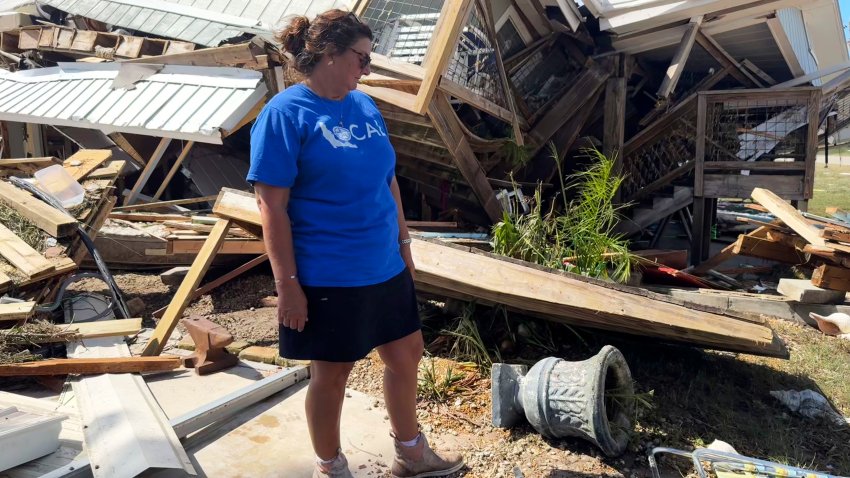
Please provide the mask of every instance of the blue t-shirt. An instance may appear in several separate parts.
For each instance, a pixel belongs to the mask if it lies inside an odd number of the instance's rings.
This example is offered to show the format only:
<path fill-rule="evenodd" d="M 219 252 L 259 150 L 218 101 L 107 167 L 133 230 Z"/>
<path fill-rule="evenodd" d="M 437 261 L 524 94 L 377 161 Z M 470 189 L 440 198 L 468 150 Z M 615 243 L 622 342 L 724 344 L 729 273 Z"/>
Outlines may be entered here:
<path fill-rule="evenodd" d="M 343 100 L 331 100 L 320 97 L 303 84 L 296 84 L 277 94 L 260 112 L 251 130 L 251 162 L 247 180 L 290 189 L 288 208 L 300 284 L 310 286 L 364 286 L 384 282 L 401 272 L 405 266 L 399 250 L 397 209 L 390 187 L 394 177 L 395 153 L 390 143 L 385 123 L 376 105 L 370 97 L 360 91 L 351 91 Z"/>

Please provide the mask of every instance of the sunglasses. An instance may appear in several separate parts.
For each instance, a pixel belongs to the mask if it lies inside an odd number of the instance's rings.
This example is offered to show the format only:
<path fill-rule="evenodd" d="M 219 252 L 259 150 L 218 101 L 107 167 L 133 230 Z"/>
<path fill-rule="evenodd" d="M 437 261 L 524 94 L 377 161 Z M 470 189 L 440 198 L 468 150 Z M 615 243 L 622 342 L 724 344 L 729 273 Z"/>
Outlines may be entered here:
<path fill-rule="evenodd" d="M 358 55 L 360 63 L 360 68 L 363 69 L 367 68 L 371 64 L 372 60 L 370 54 L 365 54 L 351 47 L 348 48 Z"/>

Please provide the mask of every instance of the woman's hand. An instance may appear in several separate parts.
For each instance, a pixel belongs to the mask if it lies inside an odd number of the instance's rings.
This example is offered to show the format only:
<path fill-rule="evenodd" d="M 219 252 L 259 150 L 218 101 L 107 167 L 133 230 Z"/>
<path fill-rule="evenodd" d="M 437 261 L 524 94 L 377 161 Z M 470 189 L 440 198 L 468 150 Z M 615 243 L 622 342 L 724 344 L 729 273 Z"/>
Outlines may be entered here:
<path fill-rule="evenodd" d="M 295 280 L 292 280 L 287 283 L 281 284 L 278 288 L 278 322 L 284 326 L 302 332 L 308 320 L 307 313 L 307 299 L 299 283 Z"/>

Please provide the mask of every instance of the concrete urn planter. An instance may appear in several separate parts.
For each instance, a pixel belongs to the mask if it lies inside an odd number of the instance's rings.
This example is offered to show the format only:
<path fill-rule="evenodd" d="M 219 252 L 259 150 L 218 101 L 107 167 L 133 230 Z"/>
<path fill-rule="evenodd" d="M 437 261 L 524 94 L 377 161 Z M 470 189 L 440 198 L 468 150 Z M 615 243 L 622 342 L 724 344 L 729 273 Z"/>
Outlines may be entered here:
<path fill-rule="evenodd" d="M 504 428 L 512 427 L 524 416 L 536 431 L 549 438 L 581 437 L 595 444 L 608 456 L 616 456 L 625 451 L 633 425 L 632 418 L 634 386 L 629 368 L 620 351 L 611 346 L 605 346 L 596 356 L 583 361 L 571 362 L 551 357 L 539 361 L 529 370 L 524 365 L 494 364 L 492 370 L 492 390 L 493 426 Z"/>

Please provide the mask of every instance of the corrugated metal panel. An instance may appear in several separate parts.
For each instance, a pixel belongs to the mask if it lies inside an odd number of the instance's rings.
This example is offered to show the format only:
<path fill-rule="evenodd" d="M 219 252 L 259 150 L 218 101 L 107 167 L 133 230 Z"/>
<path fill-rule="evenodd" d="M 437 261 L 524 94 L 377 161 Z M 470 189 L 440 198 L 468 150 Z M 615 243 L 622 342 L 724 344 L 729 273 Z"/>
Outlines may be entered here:
<path fill-rule="evenodd" d="M 167 66 L 160 71 L 134 83 L 135 89 L 112 89 L 113 81 L 122 69 L 133 65 L 68 63 L 57 67 L 13 73 L 0 72 L 0 120 L 97 129 L 105 133 L 124 132 L 220 144 L 222 130 L 232 129 L 263 98 L 267 90 L 259 72 L 234 68 Z"/>
<path fill-rule="evenodd" d="M 114 26 L 196 43 L 207 46 L 217 46 L 223 41 L 246 32 L 269 36 L 285 16 L 298 14 L 310 17 L 332 8 L 348 9 L 348 0 L 219 0 L 211 2 L 207 0 L 146 0 L 142 3 L 135 0 L 43 0 L 44 3 L 67 12 L 101 21 Z"/>
<path fill-rule="evenodd" d="M 793 50 L 803 70 L 806 74 L 813 73 L 819 69 L 816 60 L 811 52 L 811 48 L 802 13 L 798 8 L 787 8 L 785 9 L 777 10 L 777 17 L 780 21 L 785 32 L 791 44 Z M 812 83 L 816 85 L 821 85 L 819 80 Z"/>

